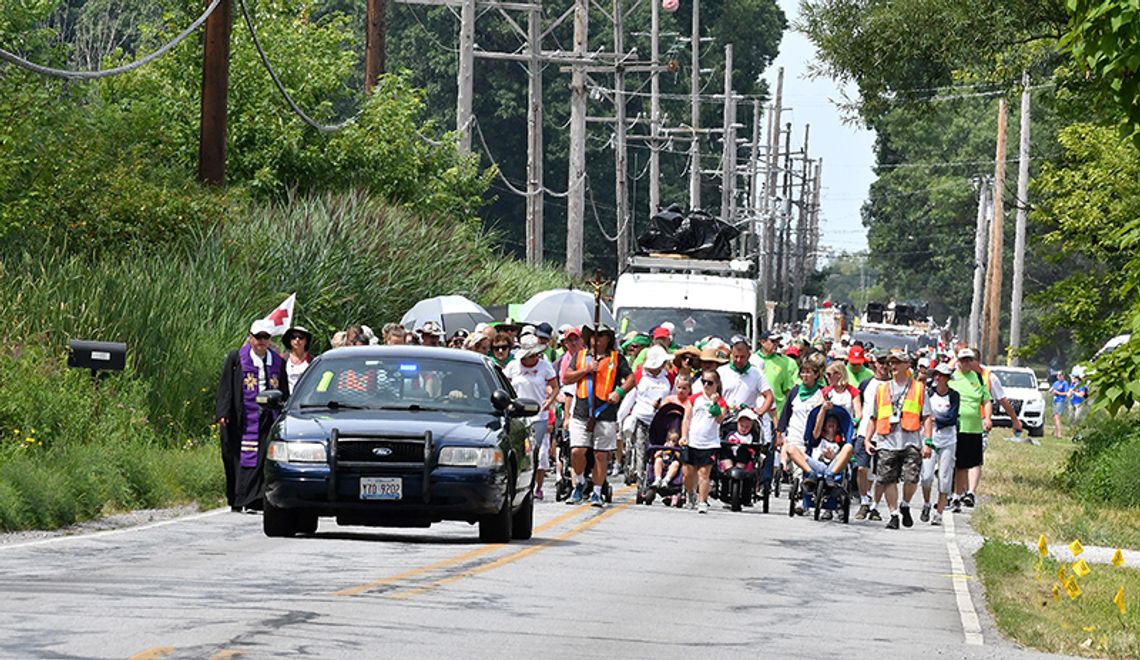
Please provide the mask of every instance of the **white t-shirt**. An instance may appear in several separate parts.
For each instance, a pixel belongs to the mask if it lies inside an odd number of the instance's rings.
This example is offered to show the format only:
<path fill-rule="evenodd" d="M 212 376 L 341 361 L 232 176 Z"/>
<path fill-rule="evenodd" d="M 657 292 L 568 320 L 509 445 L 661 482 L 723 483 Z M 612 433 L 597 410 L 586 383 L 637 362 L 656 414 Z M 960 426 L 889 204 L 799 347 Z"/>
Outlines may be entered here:
<path fill-rule="evenodd" d="M 301 376 L 307 369 L 311 363 L 308 360 L 300 363 L 295 363 L 288 355 L 285 360 L 286 372 L 291 392 L 295 391 L 296 384 Z"/>
<path fill-rule="evenodd" d="M 927 397 L 932 415 L 936 417 L 944 417 L 948 415 L 952 406 L 950 393 L 944 396 L 939 394 L 933 389 L 927 389 Z M 957 430 L 955 426 L 949 426 L 945 428 L 939 428 L 935 423 L 932 439 L 935 447 L 941 449 L 957 443 Z"/>
<path fill-rule="evenodd" d="M 717 449 L 721 446 L 720 433 L 720 425 L 707 409 L 711 402 L 703 392 L 695 395 L 689 400 L 692 410 L 688 438 L 688 446 L 697 449 Z M 727 406 L 724 397 L 718 397 L 717 402 L 723 411 Z"/>
<path fill-rule="evenodd" d="M 876 403 L 878 390 L 879 386 L 887 382 L 877 379 L 871 379 L 867 384 L 863 393 L 863 398 L 864 414 L 861 420 L 860 427 L 857 431 L 857 435 L 866 438 L 872 438 L 875 432 L 875 427 L 872 420 L 872 416 Z"/>
<path fill-rule="evenodd" d="M 823 403 L 822 388 L 817 387 L 807 398 L 800 397 L 800 389 L 804 385 L 799 385 L 789 392 L 785 405 L 785 410 L 790 412 L 785 429 L 784 435 L 785 441 L 800 447 L 805 447 L 805 433 L 807 429 L 807 421 L 811 411 Z M 783 418 L 780 423 L 783 425 Z"/>
<path fill-rule="evenodd" d="M 533 367 L 527 367 L 523 365 L 521 360 L 515 359 L 510 362 L 503 368 L 503 372 L 510 381 L 520 398 L 527 398 L 542 403 L 548 398 L 547 389 L 547 382 L 557 377 L 554 368 L 545 357 L 541 357 Z M 546 417 L 546 413 L 544 411 L 530 420 L 533 422 Z"/>
<path fill-rule="evenodd" d="M 759 397 L 766 391 L 771 390 L 763 369 L 750 365 L 744 373 L 737 372 L 731 363 L 723 365 L 717 369 L 722 384 L 723 396 L 730 406 L 746 406 L 752 408 L 756 407 Z"/>
<path fill-rule="evenodd" d="M 637 418 L 641 423 L 649 424 L 656 412 L 655 404 L 672 393 L 672 385 L 665 370 L 661 369 L 657 376 L 653 376 L 649 371 L 642 369 L 641 377 L 634 390 L 636 397 L 631 414 Z"/>

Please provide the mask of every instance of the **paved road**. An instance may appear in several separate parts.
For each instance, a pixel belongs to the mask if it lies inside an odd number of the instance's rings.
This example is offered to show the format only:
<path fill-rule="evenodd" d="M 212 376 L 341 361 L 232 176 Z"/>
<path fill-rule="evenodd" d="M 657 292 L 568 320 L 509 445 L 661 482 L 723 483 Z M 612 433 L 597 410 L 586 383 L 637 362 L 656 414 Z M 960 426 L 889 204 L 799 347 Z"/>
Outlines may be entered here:
<path fill-rule="evenodd" d="M 978 658 L 1039 657 L 1004 642 L 989 625 L 970 564 L 954 566 L 948 547 L 957 547 L 957 537 L 927 525 L 892 533 L 877 523 L 824 523 L 779 513 L 713 511 L 708 515 L 631 504 L 632 493 L 619 489 L 613 505 L 604 511 L 549 502 L 536 505 L 536 538 L 523 544 L 479 545 L 476 528 L 456 522 L 413 531 L 341 528 L 326 519 L 315 538 L 265 539 L 259 517 L 218 511 L 155 526 L 0 547 L 0 657 L 275 657 L 293 655 L 328 657 L 681 657 Z M 981 615 L 981 634 L 969 636 L 962 620 L 975 606 Z"/>

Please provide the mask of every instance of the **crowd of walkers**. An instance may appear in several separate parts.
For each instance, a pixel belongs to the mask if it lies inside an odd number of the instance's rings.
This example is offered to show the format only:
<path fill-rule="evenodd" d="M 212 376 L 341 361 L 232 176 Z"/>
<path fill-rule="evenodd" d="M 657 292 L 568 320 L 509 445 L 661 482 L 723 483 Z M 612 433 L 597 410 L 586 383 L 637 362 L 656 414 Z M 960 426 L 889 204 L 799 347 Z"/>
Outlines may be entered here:
<path fill-rule="evenodd" d="M 995 374 L 980 363 L 977 351 L 958 341 L 952 350 L 923 349 L 914 354 L 850 341 L 848 337 L 808 342 L 782 333 L 762 331 L 755 346 L 746 336 L 707 337 L 691 346 L 675 345 L 673 324 L 666 322 L 646 333 L 631 332 L 619 338 L 614 329 L 603 325 L 565 326 L 484 323 L 448 334 L 432 320 L 410 330 L 397 323 L 385 324 L 377 336 L 369 326 L 353 325 L 331 337 L 331 346 L 420 344 L 477 352 L 499 366 L 519 396 L 540 402 L 540 413 L 528 421 L 539 459 L 533 497 L 545 500 L 546 473 L 563 457 L 573 483 L 566 502 L 604 507 L 606 477 L 626 470 L 628 482 L 654 474 L 642 489 L 662 488 L 679 474 L 684 505 L 707 514 L 713 467 L 734 460 L 723 452 L 725 429 L 757 439 L 776 453 L 777 474 L 839 482 L 848 474 L 857 485 L 859 504 L 855 520 L 882 521 L 879 507 L 885 498 L 888 529 L 914 526 L 911 504 L 921 486 L 921 521 L 939 526 L 945 511 L 975 506 L 994 405 L 1005 408 L 1019 437 L 1022 427 Z M 265 430 L 254 395 L 260 390 L 279 389 L 289 392 L 311 361 L 312 334 L 300 327 L 291 328 L 282 336 L 283 355 L 271 349 L 272 328 L 259 320 L 250 327 L 248 342 L 225 359 L 217 397 L 217 420 L 222 436 L 228 500 L 233 510 L 254 509 L 260 488 L 258 438 Z M 682 423 L 653 455 L 642 454 L 654 416 L 667 403 L 684 409 Z M 550 441 L 557 435 L 568 437 L 569 453 L 561 457 Z M 1054 385 L 1054 396 L 1072 398 L 1071 390 Z M 855 431 L 845 436 L 840 429 L 845 419 Z"/>

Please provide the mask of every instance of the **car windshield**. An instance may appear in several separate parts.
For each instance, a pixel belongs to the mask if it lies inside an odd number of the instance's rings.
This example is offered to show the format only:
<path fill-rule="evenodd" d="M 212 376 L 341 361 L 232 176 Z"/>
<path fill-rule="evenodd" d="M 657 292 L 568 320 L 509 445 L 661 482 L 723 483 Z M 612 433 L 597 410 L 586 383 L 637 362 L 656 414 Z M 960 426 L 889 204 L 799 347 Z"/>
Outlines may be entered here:
<path fill-rule="evenodd" d="M 1036 389 L 1037 385 L 1036 380 L 1034 375 L 1026 372 L 993 369 L 992 373 L 999 377 L 1003 387 L 1026 389 Z"/>
<path fill-rule="evenodd" d="M 727 339 L 737 334 L 751 336 L 751 320 L 749 315 L 741 312 L 732 312 L 709 310 L 669 308 L 638 308 L 619 309 L 618 322 L 619 336 L 632 331 L 648 333 L 668 320 L 675 325 L 674 342 L 678 346 L 691 345 L 704 337 L 715 336 Z"/>
<path fill-rule="evenodd" d="M 290 401 L 290 406 L 301 408 L 428 409 L 462 412 L 494 413 L 490 394 L 496 389 L 494 377 L 488 368 L 482 364 L 444 358 L 372 357 L 318 359 L 304 375 Z"/>

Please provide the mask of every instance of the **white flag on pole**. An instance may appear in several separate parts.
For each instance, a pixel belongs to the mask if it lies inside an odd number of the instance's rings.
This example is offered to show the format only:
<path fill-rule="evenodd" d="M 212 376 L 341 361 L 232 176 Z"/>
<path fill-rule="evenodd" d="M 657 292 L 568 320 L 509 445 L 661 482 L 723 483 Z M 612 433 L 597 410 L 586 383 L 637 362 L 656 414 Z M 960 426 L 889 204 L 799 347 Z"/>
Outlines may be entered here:
<path fill-rule="evenodd" d="M 271 324 L 273 328 L 270 333 L 272 336 L 279 336 L 284 334 L 293 324 L 294 316 L 294 307 L 296 300 L 296 294 L 293 293 L 270 313 L 263 320 L 267 327 Z"/>

